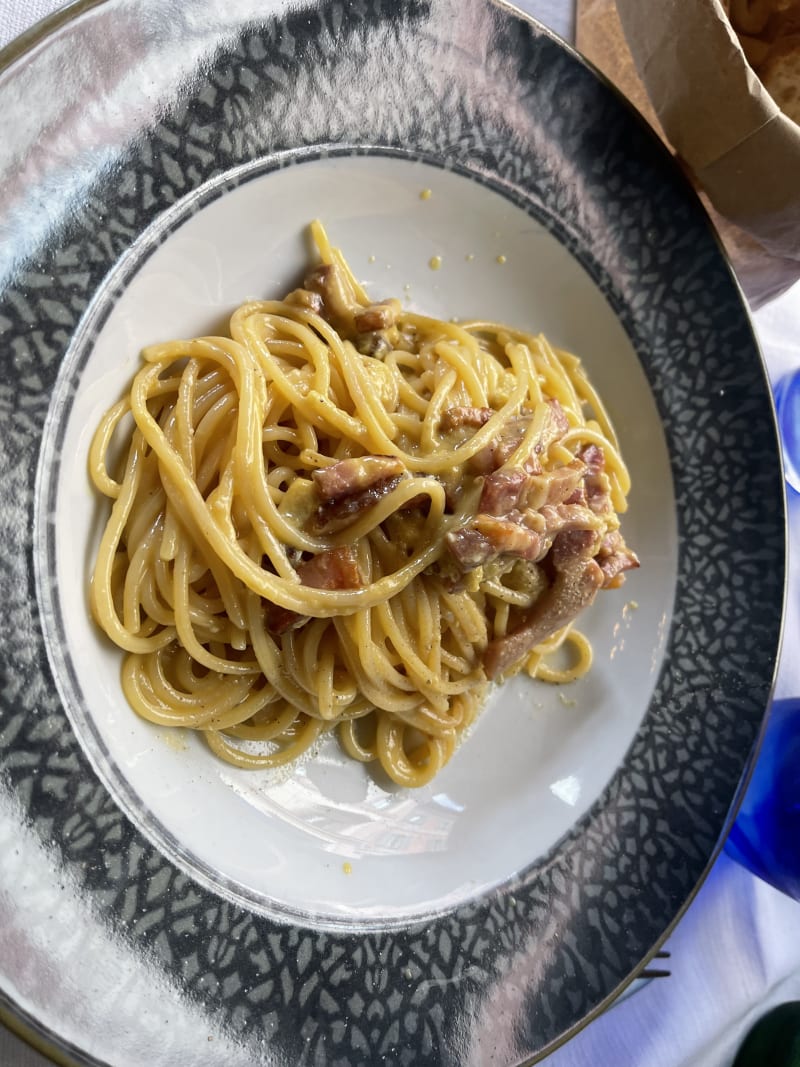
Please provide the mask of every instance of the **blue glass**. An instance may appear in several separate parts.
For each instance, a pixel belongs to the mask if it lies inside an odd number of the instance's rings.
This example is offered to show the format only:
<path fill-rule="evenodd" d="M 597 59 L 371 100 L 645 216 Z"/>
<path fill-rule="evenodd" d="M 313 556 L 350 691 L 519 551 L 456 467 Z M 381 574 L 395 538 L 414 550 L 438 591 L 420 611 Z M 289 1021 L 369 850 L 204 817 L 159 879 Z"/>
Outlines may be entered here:
<path fill-rule="evenodd" d="M 781 379 L 774 388 L 774 396 L 778 421 L 784 452 L 784 464 L 787 483 L 796 491 L 800 493 L 800 369 Z"/>
<path fill-rule="evenodd" d="M 774 701 L 762 748 L 740 810 L 726 844 L 727 853 L 758 876 L 800 901 L 800 699 Z M 800 369 L 780 379 L 773 391 L 782 443 L 786 481 L 793 490 L 800 493 Z"/>
<path fill-rule="evenodd" d="M 758 876 L 796 899 L 800 900 L 800 699 L 774 701 L 770 719 L 756 766 L 737 818 L 726 844 L 727 853 Z"/>

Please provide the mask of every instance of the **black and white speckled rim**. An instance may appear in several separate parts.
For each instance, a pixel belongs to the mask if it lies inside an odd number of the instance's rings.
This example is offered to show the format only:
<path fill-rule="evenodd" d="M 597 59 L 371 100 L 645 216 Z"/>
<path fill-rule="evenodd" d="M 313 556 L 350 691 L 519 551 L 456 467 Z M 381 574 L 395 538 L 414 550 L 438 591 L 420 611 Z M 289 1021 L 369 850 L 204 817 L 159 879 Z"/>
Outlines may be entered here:
<path fill-rule="evenodd" d="M 58 29 L 62 24 L 95 7 L 96 3 L 79 2 L 59 14 L 48 19 L 28 33 L 21 41 L 6 48 L 0 55 L 0 71 L 21 56 L 35 48 L 47 35 Z M 694 879 L 693 884 L 681 901 L 667 927 L 654 941 L 650 954 L 655 951 L 669 934 L 692 898 L 718 853 L 722 839 L 717 833 L 716 842 L 706 852 L 706 861 L 699 879 Z M 616 986 L 613 991 L 594 1004 L 590 1010 L 567 1031 L 554 1037 L 540 1052 L 549 1051 L 604 1008 L 647 962 L 645 958 L 639 966 Z M 745 773 L 722 825 L 723 834 L 732 820 L 752 765 L 752 761 L 746 766 Z M 758 698 L 762 701 L 768 698 L 772 685 L 772 670 L 769 678 L 763 679 Z M 751 327 L 746 323 L 750 334 L 744 347 L 749 347 L 751 351 L 756 347 Z M 767 396 L 766 405 L 772 421 L 772 431 L 774 435 L 774 412 Z M 771 648 L 776 651 L 779 639 L 776 635 L 772 635 Z M 59 1047 L 59 1039 L 53 1034 L 54 1047 Z M 519 14 L 509 5 L 502 5 L 512 12 Z M 764 727 L 762 723 L 758 735 L 760 739 Z M 584 61 L 578 57 L 579 63 Z"/>

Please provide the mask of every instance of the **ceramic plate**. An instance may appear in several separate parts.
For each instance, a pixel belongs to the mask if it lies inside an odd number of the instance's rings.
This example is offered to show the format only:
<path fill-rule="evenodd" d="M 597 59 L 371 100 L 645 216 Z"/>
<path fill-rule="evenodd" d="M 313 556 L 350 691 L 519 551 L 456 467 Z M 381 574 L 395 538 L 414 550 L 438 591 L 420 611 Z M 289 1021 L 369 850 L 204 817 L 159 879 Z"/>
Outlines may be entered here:
<path fill-rule="evenodd" d="M 3 332 L 0 445 L 3 631 L 0 736 L 0 997 L 9 1012 L 69 1063 L 87 1064 L 415 1064 L 510 1067 L 537 1059 L 606 1005 L 639 973 L 678 917 L 716 854 L 768 702 L 778 642 L 783 592 L 783 490 L 769 390 L 740 293 L 697 201 L 654 137 L 579 58 L 540 26 L 489 0 L 279 4 L 108 0 L 80 8 L 7 60 L 0 78 L 0 328 Z M 119 690 L 119 655 L 100 638 L 87 613 L 87 579 L 102 517 L 86 476 L 89 438 L 100 415 L 119 395 L 148 342 L 219 331 L 238 302 L 284 294 L 308 263 L 307 224 L 319 216 L 370 292 L 442 317 L 493 317 L 536 332 L 581 355 L 615 422 L 634 482 L 624 529 L 643 566 L 585 617 L 596 660 L 588 677 L 561 689 L 518 679 L 495 691 L 472 734 L 432 784 L 419 790 L 390 789 L 327 741 L 299 766 L 279 775 L 222 766 L 194 735 L 167 734 L 135 718 Z"/>

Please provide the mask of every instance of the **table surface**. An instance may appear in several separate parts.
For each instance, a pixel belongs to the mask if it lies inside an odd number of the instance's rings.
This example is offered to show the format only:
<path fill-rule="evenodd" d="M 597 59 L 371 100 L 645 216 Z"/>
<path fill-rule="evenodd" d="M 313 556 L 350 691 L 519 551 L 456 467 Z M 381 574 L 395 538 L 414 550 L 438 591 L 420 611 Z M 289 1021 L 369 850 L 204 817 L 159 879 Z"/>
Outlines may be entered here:
<path fill-rule="evenodd" d="M 547 1067 L 729 1067 L 748 1028 L 772 1005 L 800 997 L 800 905 L 779 893 L 722 855 L 666 946 L 671 977 L 653 980 L 634 995 L 622 1000 L 546 1060 Z M 772 382 L 800 364 L 800 284 L 754 315 L 756 328 Z M 0 0 L 0 47 L 34 23 L 62 5 L 56 0 Z M 570 40 L 574 33 L 574 0 L 516 0 L 518 5 Z M 49 1062 L 0 1025 L 0 1066 L 5 1067 L 45 1067 Z M 800 564 L 790 556 L 784 649 L 792 650 L 791 636 L 800 633 Z M 783 652 L 775 696 L 779 698 L 800 695 L 800 661 Z M 800 497 L 789 491 L 789 544 L 800 536 Z"/>

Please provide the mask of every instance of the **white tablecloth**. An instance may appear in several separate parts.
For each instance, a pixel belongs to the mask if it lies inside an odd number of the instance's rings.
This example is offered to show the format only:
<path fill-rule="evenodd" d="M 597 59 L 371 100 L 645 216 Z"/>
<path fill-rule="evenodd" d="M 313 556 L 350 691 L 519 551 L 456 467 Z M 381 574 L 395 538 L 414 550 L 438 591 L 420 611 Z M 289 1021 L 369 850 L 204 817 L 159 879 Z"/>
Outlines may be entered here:
<path fill-rule="evenodd" d="M 671 977 L 658 979 L 613 1007 L 547 1060 L 548 1067 L 729 1067 L 749 1026 L 772 1005 L 800 997 L 800 904 L 788 899 L 722 855 L 669 942 Z M 773 381 L 800 364 L 800 287 L 755 314 L 756 327 Z M 792 654 L 800 628 L 800 564 L 790 559 L 788 611 L 784 649 L 775 696 L 780 698 L 800 695 L 800 658 Z M 0 0 L 0 46 L 61 5 L 53 0 Z M 574 0 L 517 0 L 517 4 L 571 40 L 574 24 Z M 0 1026 L 0 1067 L 45 1067 L 46 1061 Z M 789 542 L 800 543 L 800 497 L 789 493 Z"/>

